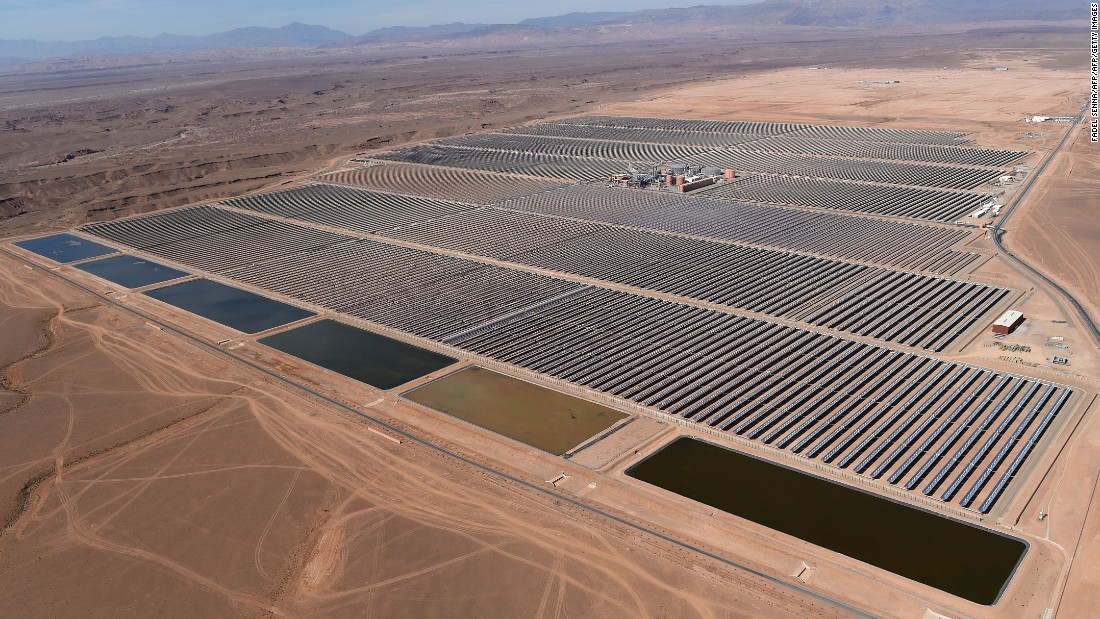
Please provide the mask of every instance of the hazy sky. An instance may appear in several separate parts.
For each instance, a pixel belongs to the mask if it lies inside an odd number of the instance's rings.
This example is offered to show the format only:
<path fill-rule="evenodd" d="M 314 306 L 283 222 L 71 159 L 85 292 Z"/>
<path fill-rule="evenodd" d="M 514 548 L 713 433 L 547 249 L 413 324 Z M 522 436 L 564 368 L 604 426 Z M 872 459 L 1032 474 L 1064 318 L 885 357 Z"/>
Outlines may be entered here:
<path fill-rule="evenodd" d="M 251 25 L 277 27 L 294 21 L 323 25 L 356 35 L 381 27 L 397 25 L 421 26 L 459 21 L 475 23 L 512 23 L 526 18 L 556 15 L 577 11 L 621 11 L 703 4 L 748 4 L 759 0 L 543 0 L 149 0 L 0 0 L 0 39 L 32 38 L 45 41 L 66 41 L 125 35 L 150 36 L 166 32 L 177 34 L 208 34 Z"/>

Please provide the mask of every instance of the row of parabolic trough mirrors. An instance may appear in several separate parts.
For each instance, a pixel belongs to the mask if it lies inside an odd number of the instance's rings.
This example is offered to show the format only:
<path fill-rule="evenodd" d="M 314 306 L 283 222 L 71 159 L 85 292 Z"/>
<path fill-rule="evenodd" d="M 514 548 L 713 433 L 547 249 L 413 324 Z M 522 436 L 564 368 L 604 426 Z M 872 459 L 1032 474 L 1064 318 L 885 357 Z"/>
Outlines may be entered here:
<path fill-rule="evenodd" d="M 974 231 L 944 224 L 992 196 L 944 189 L 993 179 L 1025 153 L 969 148 L 957 133 L 610 117 L 588 117 L 394 151 L 374 158 L 385 163 L 341 172 L 310 185 L 83 227 L 80 232 L 207 274 L 396 329 L 632 401 L 701 424 L 983 512 L 990 511 L 1075 393 L 1065 386 L 928 357 L 923 353 L 949 350 L 1008 303 L 1012 290 L 959 278 L 983 259 L 959 245 L 974 238 Z M 608 171 L 621 171 L 621 154 L 661 157 L 669 153 L 701 163 L 738 161 L 761 171 L 688 196 L 608 188 L 596 182 Z M 933 163 L 849 159 L 850 153 L 932 159 Z M 427 152 L 447 154 L 422 166 Z M 899 184 L 860 183 L 864 176 Z M 541 176 L 537 179 L 502 175 L 501 171 Z"/>

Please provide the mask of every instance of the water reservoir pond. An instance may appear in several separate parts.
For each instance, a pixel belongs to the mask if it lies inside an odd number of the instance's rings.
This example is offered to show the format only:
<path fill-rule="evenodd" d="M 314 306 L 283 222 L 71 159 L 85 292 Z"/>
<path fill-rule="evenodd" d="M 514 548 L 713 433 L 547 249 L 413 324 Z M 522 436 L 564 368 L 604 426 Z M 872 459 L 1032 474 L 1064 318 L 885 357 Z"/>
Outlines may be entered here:
<path fill-rule="evenodd" d="M 456 359 L 361 329 L 330 320 L 323 320 L 260 339 L 261 343 L 314 364 L 381 389 L 389 389 L 455 363 Z"/>
<path fill-rule="evenodd" d="M 630 476 L 735 515 L 980 604 L 994 604 L 1027 550 L 1025 543 L 1020 540 L 963 523 L 692 438 L 679 438 L 625 472 Z"/>
<path fill-rule="evenodd" d="M 16 242 L 15 245 L 39 255 L 61 263 L 67 263 L 118 252 L 115 249 L 68 234 L 58 234 L 45 237 Z"/>
<path fill-rule="evenodd" d="M 556 455 L 560 455 L 625 418 L 626 414 L 610 408 L 479 367 L 473 366 L 431 382 L 404 394 L 406 398 Z"/>
<path fill-rule="evenodd" d="M 144 292 L 148 296 L 245 333 L 255 333 L 312 316 L 312 312 L 239 289 L 206 279 L 197 279 Z"/>
<path fill-rule="evenodd" d="M 188 273 L 137 257 L 128 255 L 121 255 L 93 261 L 81 264 L 77 268 L 114 283 L 127 288 L 137 288 L 167 281 L 188 275 Z"/>

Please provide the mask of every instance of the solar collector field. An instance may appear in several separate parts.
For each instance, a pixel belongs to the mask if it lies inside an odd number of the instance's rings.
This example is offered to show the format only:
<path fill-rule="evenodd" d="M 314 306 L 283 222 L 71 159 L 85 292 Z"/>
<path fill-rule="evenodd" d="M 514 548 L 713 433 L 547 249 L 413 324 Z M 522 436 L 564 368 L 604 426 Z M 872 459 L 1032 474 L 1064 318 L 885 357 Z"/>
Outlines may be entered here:
<path fill-rule="evenodd" d="M 438 141 L 438 145 L 548 155 L 637 162 L 648 165 L 677 160 L 702 160 L 707 148 L 683 145 L 665 144 L 647 144 L 632 142 L 618 142 L 603 140 L 589 140 L 495 133 L 485 133 Z"/>
<path fill-rule="evenodd" d="M 629 142 L 643 144 L 674 144 L 714 148 L 734 145 L 759 139 L 767 135 L 747 133 L 720 133 L 679 132 L 653 129 L 547 123 L 503 130 L 499 133 L 505 134 Z"/>
<path fill-rule="evenodd" d="M 856 127 L 741 121 L 727 121 L 641 117 L 603 116 L 591 115 L 553 121 L 554 124 L 631 128 L 678 132 L 690 132 L 722 134 L 790 135 L 801 137 L 924 144 L 958 145 L 967 141 L 967 134 L 963 132 L 952 132 L 871 127 Z"/>
<path fill-rule="evenodd" d="M 851 137 L 865 139 L 845 139 L 842 134 L 819 130 L 815 134 L 829 137 L 798 137 L 798 130 L 776 134 L 765 129 L 758 133 L 691 132 L 662 129 L 552 123 L 545 123 L 503 130 L 498 133 L 529 136 L 625 142 L 644 144 L 688 145 L 711 148 L 729 147 L 742 150 L 810 154 L 888 160 L 995 167 L 1007 165 L 1028 155 L 1023 151 L 978 148 L 948 144 L 924 143 L 907 143 L 904 138 L 911 136 L 904 133 L 855 134 Z M 879 139 L 876 135 L 893 139 Z"/>
<path fill-rule="evenodd" d="M 491 203 L 535 193 L 562 186 L 561 181 L 515 176 L 456 168 L 448 168 L 391 162 L 386 164 L 368 166 L 324 175 L 318 178 L 322 182 L 361 186 L 365 189 L 369 189 L 477 204 Z"/>
<path fill-rule="evenodd" d="M 300 253 L 263 264 L 227 272 L 226 276 L 250 285 L 292 297 L 332 310 L 434 339 L 442 339 L 581 288 L 580 284 L 493 266 L 429 252 L 386 244 L 368 239 L 349 244 Z"/>
<path fill-rule="evenodd" d="M 378 158 L 421 163 L 536 175 L 595 180 L 610 173 L 626 171 L 629 162 L 650 166 L 680 161 L 754 172 L 957 189 L 972 189 L 994 180 L 1004 172 L 997 169 L 951 165 L 846 158 L 768 150 L 754 151 L 751 144 L 716 148 L 678 144 L 646 143 L 505 133 L 483 133 L 444 140 L 431 144 L 402 149 Z"/>
<path fill-rule="evenodd" d="M 1014 453 L 1021 463 L 1067 401 L 1072 390 L 1020 377 L 1007 377 L 993 372 L 755 320 L 616 291 L 588 288 L 476 333 L 451 338 L 450 344 L 631 400 L 691 420 L 823 460 L 835 466 L 882 476 L 894 471 L 887 481 L 900 484 L 908 477 L 920 482 L 933 473 L 968 491 L 960 499 L 956 492 L 942 493 L 945 500 L 989 510 L 1018 468 L 1007 460 Z M 973 463 L 968 470 L 941 463 L 922 446 L 941 442 L 950 429 L 957 437 L 984 438 L 986 443 L 1008 445 L 1003 454 L 979 446 L 979 439 L 941 443 L 954 460 Z M 999 422 L 991 433 L 988 424 L 975 427 L 959 420 L 980 415 Z M 990 377 L 1003 379 L 1019 387 L 1003 394 Z M 989 399 L 1003 403 L 993 411 L 981 406 Z M 932 495 L 941 486 L 931 484 L 921 492 Z M 1030 396 L 1038 390 L 1051 395 L 1042 399 Z M 1021 436 L 1035 436 L 1035 441 L 1012 441 Z M 974 469 L 989 472 L 971 480 Z"/>
<path fill-rule="evenodd" d="M 400 226 L 427 220 L 473 208 L 471 205 L 411 196 L 362 190 L 329 185 L 317 184 L 276 192 L 260 194 L 227 200 L 225 204 L 239 208 L 327 225 L 335 225 L 355 232 L 374 233 Z"/>
<path fill-rule="evenodd" d="M 744 171 L 802 177 L 823 178 L 951 189 L 971 190 L 995 180 L 1005 172 L 997 169 L 941 165 L 937 164 L 862 160 L 816 155 L 755 151 L 728 148 L 708 152 L 704 158 L 707 164 Z"/>
<path fill-rule="evenodd" d="M 83 227 L 84 232 L 104 238 L 205 271 L 216 272 L 314 248 L 350 241 L 353 237 L 206 206 L 200 206 Z"/>
<path fill-rule="evenodd" d="M 1006 293 L 1000 288 L 881 267 L 950 275 L 971 266 L 979 256 L 952 248 L 974 237 L 967 230 L 822 211 L 591 186 L 557 187 L 558 181 L 541 182 L 494 191 L 470 187 L 449 199 L 396 194 L 415 193 L 380 185 L 381 192 L 322 184 L 228 201 L 233 208 L 198 207 L 87 227 L 85 231 L 252 286 L 614 395 L 683 418 L 983 512 L 991 510 L 1073 396 L 1066 387 L 657 297 L 669 293 L 935 350 L 946 346 Z M 533 136 L 519 133 L 463 139 L 464 146 L 423 145 L 378 156 L 383 159 L 450 165 L 456 187 L 502 177 L 480 169 L 587 180 L 626 170 L 626 161 L 600 158 L 677 156 L 748 136 L 799 136 L 803 143 L 884 140 L 951 147 L 964 137 L 951 132 L 872 131 L 784 124 L 597 117 L 557 123 L 535 142 L 544 152 L 493 149 L 469 144 L 530 144 Z M 394 244 L 396 239 L 637 287 L 636 294 Z M 605 129 L 629 129 L 636 142 L 600 143 Z M 884 164 L 899 174 L 952 166 Z M 405 188 L 423 178 L 400 173 L 384 181 Z M 425 170 L 424 166 L 385 164 L 392 169 Z M 347 234 L 318 229 L 317 224 L 355 232 Z"/>
<path fill-rule="evenodd" d="M 938 405 L 955 392 L 942 381 L 962 366 L 772 323 L 647 297 L 594 287 L 370 240 L 357 240 L 302 251 L 224 273 L 227 278 L 429 338 L 619 396 L 726 431 L 793 449 L 818 450 L 847 467 L 870 454 L 869 468 L 906 461 L 914 444 L 930 436 L 932 425 L 916 421 L 929 412 L 950 424 L 948 415 L 964 415 L 985 398 Z M 969 438 L 970 428 L 960 433 L 960 447 L 945 450 L 946 464 L 926 468 L 925 477 L 937 475 L 943 480 L 927 494 L 955 486 L 946 499 L 991 508 L 1026 455 L 1066 401 L 1066 390 L 1058 386 L 1047 398 L 1035 399 L 1014 390 L 992 420 L 975 430 L 1004 443 Z M 208 238 L 222 240 L 221 228 L 210 224 Z M 180 232 L 170 226 L 159 229 L 178 240 Z M 268 229 L 255 224 L 248 229 L 263 233 Z M 218 245 L 205 244 L 207 251 L 219 252 Z M 1021 386 L 1036 382 L 1013 377 Z M 222 222 L 222 213 L 207 213 Z M 1011 437 L 1036 438 L 1010 442 Z"/>
<path fill-rule="evenodd" d="M 704 189 L 697 195 L 707 198 L 770 203 L 921 219 L 944 222 L 953 222 L 992 200 L 993 195 L 924 188 L 878 185 L 826 179 L 803 178 L 773 175 L 755 175 L 750 177 Z"/>
<path fill-rule="evenodd" d="M 732 241 L 751 243 L 886 266 L 948 274 L 957 272 L 979 259 L 977 254 L 952 251 L 950 247 L 972 236 L 968 231 L 910 223 L 877 220 L 841 214 L 808 212 L 776 207 L 687 197 L 670 194 L 599 187 L 570 187 L 504 202 L 502 206 L 517 210 Z"/>
<path fill-rule="evenodd" d="M 950 145 L 965 144 L 970 140 L 965 132 L 938 131 L 888 128 L 878 127 L 860 127 L 817 125 L 808 125 L 792 130 L 788 135 L 796 137 L 824 138 L 835 140 L 845 140 L 891 142 L 921 144 Z"/>
<path fill-rule="evenodd" d="M 388 237 L 669 293 L 832 328 L 937 351 L 943 350 L 976 320 L 990 311 L 1008 294 L 1007 289 L 888 270 L 803 255 L 516 212 L 482 209 L 387 233 Z"/>
<path fill-rule="evenodd" d="M 778 136 L 759 139 L 738 145 L 744 150 L 795 153 L 859 158 L 967 165 L 990 167 L 1004 166 L 1016 161 L 1027 155 L 1025 151 L 1017 151 L 923 144 L 909 144 L 894 142 L 879 142 L 848 140 L 836 140 Z"/>
<path fill-rule="evenodd" d="M 639 129 L 660 131 L 723 134 L 779 135 L 810 127 L 804 124 L 778 123 L 743 121 L 728 121 L 612 116 L 591 115 L 553 121 L 554 124 Z"/>
<path fill-rule="evenodd" d="M 624 161 L 614 161 L 521 152 L 495 151 L 476 148 L 427 144 L 405 148 L 374 156 L 375 159 L 483 170 L 506 173 L 574 180 L 602 180 L 612 174 L 624 172 L 631 163 Z"/>

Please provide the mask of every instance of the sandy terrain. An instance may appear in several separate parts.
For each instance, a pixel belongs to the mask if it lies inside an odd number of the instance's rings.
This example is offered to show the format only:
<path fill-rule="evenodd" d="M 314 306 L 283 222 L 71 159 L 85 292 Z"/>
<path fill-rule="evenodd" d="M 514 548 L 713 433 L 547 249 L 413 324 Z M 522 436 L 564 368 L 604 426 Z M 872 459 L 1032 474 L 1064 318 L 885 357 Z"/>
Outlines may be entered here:
<path fill-rule="evenodd" d="M 406 441 L 401 443 L 332 407 L 285 390 L 270 379 L 0 257 L 0 376 L 0 436 L 6 436 L 0 462 L 0 614 L 220 616 L 836 616 L 822 603 L 674 547 Z M 1059 126 L 1024 126 L 1023 115 L 1070 113 L 1086 88 L 1076 42 L 1052 37 L 1046 49 L 1020 53 L 1034 37 L 1019 34 L 928 42 L 936 54 L 905 41 L 879 47 L 872 64 L 865 44 L 824 43 L 800 60 L 780 46 L 717 47 L 710 63 L 695 63 L 685 47 L 665 46 L 646 57 L 630 46 L 548 55 L 505 53 L 485 72 L 485 58 L 388 58 L 369 64 L 347 57 L 292 62 L 149 68 L 114 82 L 81 76 L 20 94 L 16 77 L 0 79 L 0 126 L 17 147 L 0 154 L 0 231 L 21 233 L 232 195 L 332 169 L 353 152 L 587 110 L 612 113 L 973 130 L 982 144 L 1036 151 L 1032 163 L 1061 136 Z M 421 436 L 445 435 L 447 446 L 536 482 L 571 473 L 558 489 L 793 582 L 804 560 L 814 567 L 802 577 L 811 587 L 887 616 L 916 617 L 929 607 L 954 616 L 1038 617 L 1061 601 L 1060 616 L 1075 617 L 1093 607 L 1100 571 L 1086 558 L 1097 552 L 1096 470 L 1100 427 L 1085 420 L 1048 436 L 1050 448 L 998 524 L 1027 537 L 1034 547 L 1001 605 L 976 607 L 824 551 L 621 478 L 635 448 L 653 440 L 654 422 L 637 420 L 573 463 L 522 450 L 392 397 L 278 358 L 280 373 L 303 376 Z M 1048 172 L 1071 179 L 1051 188 L 1052 208 L 1025 213 L 1013 225 L 1084 217 L 1091 151 L 1079 142 L 1068 162 Z M 1059 240 L 1019 233 L 1019 247 L 1053 263 L 1052 242 L 1083 266 L 1096 231 L 1077 225 Z M 209 342 L 226 338 L 225 332 L 173 312 L 174 320 Z M 1002 265 L 990 264 L 977 276 L 999 278 L 1022 290 L 1029 285 Z M 1095 287 L 1095 273 L 1079 265 L 1061 275 Z M 1029 309 L 1059 317 L 1057 304 L 1036 294 Z M 978 339 L 958 356 L 988 359 Z M 1041 503 L 1054 515 L 1041 524 L 1034 518 Z M 770 69 L 811 62 L 828 69 Z M 1068 324 L 1066 336 L 1084 339 Z"/>
<path fill-rule="evenodd" d="M 558 54 L 532 54 L 527 50 L 485 55 L 462 50 L 441 56 L 358 54 L 241 62 L 211 65 L 210 61 L 107 71 L 77 70 L 60 74 L 0 75 L 0 131 L 6 147 L 0 155 L 0 230 L 11 232 L 45 226 L 64 227 L 90 219 L 100 220 L 192 202 L 232 196 L 317 171 L 330 156 L 334 162 L 355 153 L 406 142 L 517 124 L 550 114 L 573 114 L 599 103 L 637 96 L 639 90 L 678 83 L 708 75 L 708 67 L 641 73 L 651 61 L 637 56 L 629 46 L 618 46 L 594 56 L 586 49 L 565 50 Z"/>
<path fill-rule="evenodd" d="M 833 124 L 968 131 L 976 142 L 987 147 L 1017 148 L 1030 151 L 1051 146 L 1063 135 L 1058 125 L 1031 126 L 1021 122 L 1026 115 L 1058 115 L 1079 109 L 1087 86 L 1079 69 L 1047 69 L 1016 54 L 991 54 L 980 59 L 957 60 L 946 68 L 918 67 L 801 67 L 765 72 L 732 80 L 721 80 L 678 88 L 649 99 L 600 107 L 600 113 L 615 114 Z M 1021 134 L 1033 130 L 1043 132 L 1042 137 L 1028 137 Z M 1009 71 L 992 71 L 991 66 L 1006 66 Z"/>
<path fill-rule="evenodd" d="M 779 616 L 836 616 L 810 602 L 711 564 L 702 578 L 685 558 L 657 543 L 500 481 L 414 444 L 394 442 L 331 410 L 290 393 L 141 320 L 102 305 L 2 258 L 0 318 L 6 326 L 43 324 L 52 335 L 27 327 L 21 340 L 3 339 L 6 386 L 25 394 L 26 402 L 1 414 L 5 437 L 23 436 L 20 442 L 5 441 L 3 500 L 9 514 L 0 538 L 0 615 L 80 614 L 87 616 L 245 616 L 263 614 L 314 616 Z"/>
<path fill-rule="evenodd" d="M 1087 125 L 1082 125 L 1049 167 L 1032 192 L 1027 208 L 1020 212 L 1012 230 L 1005 237 L 1008 246 L 1075 294 L 1082 303 L 1089 303 L 1092 316 L 1100 316 L 1100 237 L 1100 219 L 1096 215 L 1100 206 L 1100 146 L 1089 142 Z"/>
<path fill-rule="evenodd" d="M 298 58 L 187 56 L 174 60 L 137 57 L 99 65 L 94 60 L 0 75 L 0 135 L 7 147 L 0 154 L 0 233 L 67 227 L 79 223 L 237 195 L 322 171 L 327 158 L 334 166 L 353 154 L 410 142 L 592 111 L 600 105 L 635 100 L 650 93 L 697 83 L 679 104 L 647 107 L 653 113 L 731 114 L 763 120 L 815 115 L 814 106 L 772 107 L 786 92 L 767 80 L 755 89 L 762 100 L 735 110 L 728 92 L 709 102 L 699 99 L 712 81 L 811 63 L 834 67 L 968 68 L 998 66 L 1064 68 L 1078 62 L 1079 36 L 1035 26 L 1029 29 L 919 35 L 857 36 L 825 30 L 802 31 L 814 40 L 792 51 L 787 30 L 753 32 L 751 36 L 686 37 L 635 44 L 520 42 L 486 52 L 461 47 L 347 50 Z M 1043 103 L 1068 89 L 1053 72 L 1055 85 L 1037 89 L 1038 97 L 1024 96 L 1019 83 L 1000 75 L 1022 113 L 1047 113 Z M 858 86 L 847 96 L 869 101 L 860 114 L 876 122 L 907 115 L 894 105 L 876 111 L 871 91 L 890 99 L 896 90 Z M 987 107 L 989 96 L 978 87 L 964 112 Z M 838 117 L 819 107 L 820 120 L 853 120 L 851 110 Z M 1042 56 L 1011 50 L 1030 49 L 1042 40 Z M 932 115 L 942 98 L 930 97 L 925 106 Z M 793 102 L 810 90 L 794 91 Z M 904 121 L 927 124 L 924 116 Z"/>

